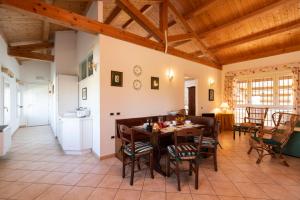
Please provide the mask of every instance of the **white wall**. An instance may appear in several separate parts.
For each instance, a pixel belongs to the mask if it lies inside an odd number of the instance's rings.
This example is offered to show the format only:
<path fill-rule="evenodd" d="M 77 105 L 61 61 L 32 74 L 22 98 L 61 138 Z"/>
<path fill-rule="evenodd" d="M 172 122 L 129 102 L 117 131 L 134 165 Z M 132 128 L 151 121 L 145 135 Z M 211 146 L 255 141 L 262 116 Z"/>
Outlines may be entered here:
<path fill-rule="evenodd" d="M 115 119 L 120 118 L 126 118 L 147 116 L 154 115 L 164 115 L 171 110 L 184 108 L 184 76 L 192 77 L 198 80 L 198 96 L 197 107 L 199 108 L 197 114 L 204 112 L 211 112 L 215 107 L 219 105 L 220 89 L 220 85 L 221 71 L 196 63 L 179 58 L 123 41 L 109 37 L 101 35 L 100 42 L 100 88 L 101 94 L 100 99 L 101 121 L 101 156 L 114 153 L 115 149 L 114 140 L 110 138 L 115 134 Z M 110 87 L 110 76 L 111 70 L 114 70 L 123 72 L 123 87 Z M 215 80 L 215 102 L 208 102 L 208 79 L 211 78 Z M 158 76 L 160 79 L 160 90 L 150 90 L 150 80 L 151 76 Z M 133 65 L 140 65 L 143 71 L 140 77 L 135 77 L 133 73 Z M 134 90 L 132 84 L 135 79 L 142 80 L 142 88 L 138 91 Z M 171 67 L 174 71 L 175 75 L 172 81 L 169 81 L 166 75 L 166 71 Z M 121 116 L 110 116 L 111 111 L 112 113 L 120 112 Z"/>
<path fill-rule="evenodd" d="M 17 91 L 22 89 L 21 88 L 16 82 L 16 78 L 18 78 L 19 80 L 19 67 L 20 67 L 15 58 L 8 56 L 7 51 L 7 45 L 1 35 L 0 36 L 0 66 L 2 66 L 8 68 L 14 73 L 15 77 L 15 78 L 11 78 L 4 74 L 0 72 L 0 124 L 3 123 L 3 104 L 4 96 L 3 92 L 4 86 L 3 88 L 4 81 L 9 83 L 10 84 L 11 96 L 11 118 L 9 126 L 11 126 L 12 134 L 16 131 L 19 126 L 20 122 L 20 117 L 17 116 Z"/>
<path fill-rule="evenodd" d="M 74 31 L 58 31 L 56 32 L 55 33 L 55 39 L 54 56 L 55 56 L 54 60 L 56 67 L 56 73 L 58 74 L 71 75 L 76 75 L 77 73 L 76 60 L 76 32 Z"/>
<path fill-rule="evenodd" d="M 51 63 L 47 62 L 37 61 L 24 61 L 22 62 L 22 66 L 20 69 L 20 78 L 23 82 L 30 83 L 49 83 L 49 82 L 51 78 L 50 67 L 51 69 Z"/>
<path fill-rule="evenodd" d="M 256 68 L 260 67 L 276 65 L 283 64 L 291 63 L 300 61 L 300 51 L 296 51 L 298 52 L 293 52 L 279 55 L 273 56 L 257 59 L 247 61 L 236 63 L 225 65 L 223 66 L 222 75 L 222 82 L 221 87 L 222 85 L 222 90 L 221 96 L 223 100 L 224 96 L 223 98 L 224 84 L 224 79 L 226 72 L 231 71 L 241 70 L 245 69 Z"/>

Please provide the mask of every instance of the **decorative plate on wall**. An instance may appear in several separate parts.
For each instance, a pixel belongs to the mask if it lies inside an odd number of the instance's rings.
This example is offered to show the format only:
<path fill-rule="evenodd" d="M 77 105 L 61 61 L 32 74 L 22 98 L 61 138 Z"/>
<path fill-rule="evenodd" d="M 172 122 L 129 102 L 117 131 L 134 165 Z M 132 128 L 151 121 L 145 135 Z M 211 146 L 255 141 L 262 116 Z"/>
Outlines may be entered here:
<path fill-rule="evenodd" d="M 140 76 L 142 72 L 142 70 L 141 66 L 137 65 L 136 65 L 133 67 L 133 71 L 136 76 Z"/>
<path fill-rule="evenodd" d="M 133 88 L 136 90 L 140 90 L 142 85 L 142 84 L 140 80 L 134 80 L 133 83 Z"/>

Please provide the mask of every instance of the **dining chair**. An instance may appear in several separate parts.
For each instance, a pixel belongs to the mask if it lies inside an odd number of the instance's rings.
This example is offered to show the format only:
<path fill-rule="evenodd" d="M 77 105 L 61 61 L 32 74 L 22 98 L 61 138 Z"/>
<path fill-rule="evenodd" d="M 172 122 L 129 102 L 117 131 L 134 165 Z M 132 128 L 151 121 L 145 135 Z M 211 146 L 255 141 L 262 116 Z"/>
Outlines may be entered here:
<path fill-rule="evenodd" d="M 119 125 L 119 130 L 120 136 L 122 143 L 122 177 L 125 178 L 125 171 L 126 165 L 132 164 L 131 165 L 131 172 L 130 185 L 133 185 L 134 175 L 135 163 L 137 163 L 139 171 L 141 169 L 140 164 L 140 158 L 144 157 L 148 157 L 149 158 L 149 162 L 151 178 L 154 178 L 153 171 L 153 148 L 151 144 L 146 142 L 139 141 L 135 141 L 135 135 L 133 130 L 125 125 L 120 124 L 122 125 Z"/>
<path fill-rule="evenodd" d="M 292 134 L 293 134 L 296 123 L 300 120 L 300 115 L 293 114 L 289 113 L 280 112 L 276 112 L 272 114 L 272 118 L 274 125 L 274 129 L 262 129 L 257 133 L 253 133 L 249 140 L 250 148 L 248 152 L 249 155 L 254 148 L 256 150 L 259 156 L 256 162 L 257 164 L 261 163 L 264 156 L 270 155 L 274 158 L 276 158 L 278 154 L 284 165 L 289 166 L 286 160 L 282 154 L 283 151 Z"/>
<path fill-rule="evenodd" d="M 194 128 L 186 128 L 188 129 L 183 129 L 175 131 L 174 134 L 174 145 L 171 145 L 167 147 L 168 152 L 167 157 L 167 168 L 166 173 L 168 177 L 170 176 L 171 172 L 175 172 L 177 179 L 178 186 L 178 190 L 181 191 L 180 180 L 180 175 L 179 166 L 181 162 L 185 161 L 189 162 L 189 175 L 191 176 L 192 175 L 192 171 L 194 171 L 195 175 L 195 189 L 198 189 L 198 177 L 200 157 L 200 145 L 202 141 L 202 132 L 200 129 Z M 198 143 L 190 142 L 188 142 L 190 137 L 198 137 Z M 173 169 L 172 170 L 171 165 L 173 165 Z M 179 142 L 179 141 L 183 141 L 184 142 Z"/>
<path fill-rule="evenodd" d="M 189 118 L 193 124 L 202 124 L 207 126 L 203 129 L 203 139 L 200 145 L 201 145 L 201 155 L 206 156 L 213 156 L 214 167 L 215 171 L 218 171 L 217 152 L 218 154 L 217 149 L 219 145 L 222 148 L 218 138 L 220 131 L 220 123 L 215 119 L 217 118 L 210 117 L 206 117 L 194 116 Z M 195 143 L 198 143 L 198 137 L 195 137 L 194 140 Z"/>

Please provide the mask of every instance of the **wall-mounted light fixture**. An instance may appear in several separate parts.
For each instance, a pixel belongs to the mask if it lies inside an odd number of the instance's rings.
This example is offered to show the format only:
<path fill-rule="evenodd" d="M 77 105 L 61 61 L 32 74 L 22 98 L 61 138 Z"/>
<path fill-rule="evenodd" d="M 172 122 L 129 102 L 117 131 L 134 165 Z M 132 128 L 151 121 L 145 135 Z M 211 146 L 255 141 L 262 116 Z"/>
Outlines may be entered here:
<path fill-rule="evenodd" d="M 166 72 L 168 79 L 169 77 L 170 82 L 174 77 L 174 72 L 171 68 L 169 70 L 168 68 L 167 74 Z"/>
<path fill-rule="evenodd" d="M 208 80 L 208 84 L 210 88 L 213 87 L 215 82 L 214 79 L 210 78 Z"/>

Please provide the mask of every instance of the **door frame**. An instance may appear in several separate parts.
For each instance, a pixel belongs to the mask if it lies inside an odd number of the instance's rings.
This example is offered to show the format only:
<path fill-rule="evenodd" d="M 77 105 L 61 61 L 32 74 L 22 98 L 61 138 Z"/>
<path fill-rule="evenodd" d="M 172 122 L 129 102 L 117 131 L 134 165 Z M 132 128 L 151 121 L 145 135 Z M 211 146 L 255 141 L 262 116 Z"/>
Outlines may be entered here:
<path fill-rule="evenodd" d="M 198 116 L 199 114 L 199 108 L 198 104 L 199 100 L 198 96 L 199 94 L 198 90 L 199 86 L 198 88 L 199 83 L 198 85 L 199 82 L 197 78 L 193 78 L 192 76 L 184 75 L 192 78 L 190 79 L 184 79 L 184 94 L 185 96 L 185 92 L 186 88 L 193 86 L 195 86 L 195 115 Z M 189 86 L 186 86 L 186 81 L 188 81 L 189 80 L 193 80 L 194 82 L 194 84 Z"/>

